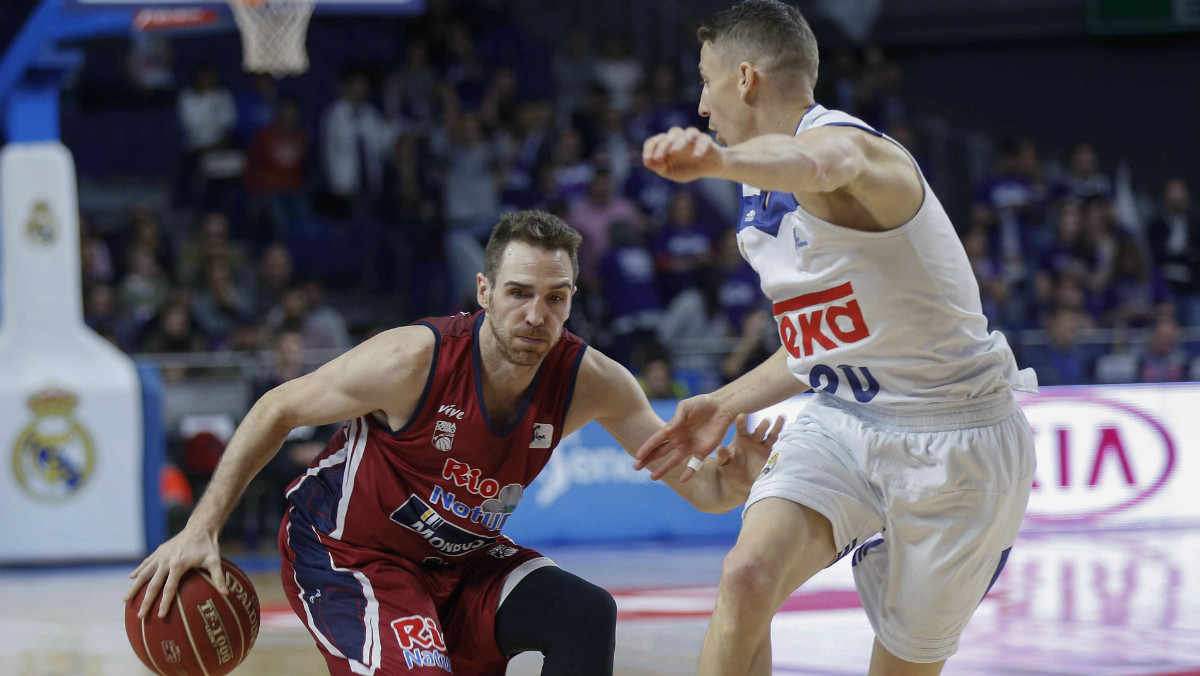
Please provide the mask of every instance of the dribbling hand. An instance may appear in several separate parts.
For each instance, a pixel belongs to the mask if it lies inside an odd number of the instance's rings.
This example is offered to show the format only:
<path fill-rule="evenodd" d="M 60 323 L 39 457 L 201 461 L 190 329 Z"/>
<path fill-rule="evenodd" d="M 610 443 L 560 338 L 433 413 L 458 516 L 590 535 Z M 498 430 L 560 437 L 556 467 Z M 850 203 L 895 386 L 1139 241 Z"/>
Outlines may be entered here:
<path fill-rule="evenodd" d="M 219 592 L 224 595 L 228 594 L 215 534 L 210 534 L 197 529 L 190 530 L 186 526 L 183 531 L 160 546 L 129 575 L 135 582 L 122 599 L 128 603 L 143 585 L 147 585 L 147 590 L 138 613 L 139 618 L 146 617 L 161 590 L 158 617 L 165 617 L 185 572 L 193 568 L 202 568 L 208 571 Z"/>
<path fill-rule="evenodd" d="M 674 127 L 668 132 L 656 135 L 646 140 L 643 147 L 643 159 L 644 165 L 662 177 L 678 182 L 689 182 L 700 178 L 715 176 L 723 165 L 723 149 L 707 134 L 694 127 L 686 128 Z"/>

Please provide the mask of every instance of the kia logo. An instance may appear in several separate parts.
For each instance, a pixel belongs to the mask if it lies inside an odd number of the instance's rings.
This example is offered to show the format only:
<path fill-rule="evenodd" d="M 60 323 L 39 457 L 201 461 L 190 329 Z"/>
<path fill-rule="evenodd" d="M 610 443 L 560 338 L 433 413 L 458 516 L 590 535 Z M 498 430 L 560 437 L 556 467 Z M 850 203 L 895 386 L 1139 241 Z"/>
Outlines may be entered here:
<path fill-rule="evenodd" d="M 1041 524 L 1089 521 L 1135 507 L 1155 495 L 1171 477 L 1176 463 L 1175 443 L 1165 424 L 1149 413 L 1126 403 L 1075 394 L 1044 394 L 1020 400 L 1021 405 L 1033 429 L 1038 466 L 1027 512 L 1027 519 Z"/>

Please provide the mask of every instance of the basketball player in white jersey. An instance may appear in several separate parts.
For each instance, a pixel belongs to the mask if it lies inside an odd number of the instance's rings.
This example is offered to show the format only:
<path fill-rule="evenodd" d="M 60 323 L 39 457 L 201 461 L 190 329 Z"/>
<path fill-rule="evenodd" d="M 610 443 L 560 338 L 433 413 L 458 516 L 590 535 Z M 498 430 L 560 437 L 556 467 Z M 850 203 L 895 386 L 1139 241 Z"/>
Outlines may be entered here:
<path fill-rule="evenodd" d="M 645 141 L 644 165 L 670 180 L 722 177 L 743 184 L 739 248 L 758 273 L 773 307 L 783 347 L 761 366 L 713 393 L 681 401 L 674 417 L 638 450 L 639 465 L 665 457 L 653 476 L 661 476 L 685 458 L 708 456 L 737 414 L 758 410 L 810 389 L 816 391 L 803 413 L 784 430 L 748 499 L 739 540 L 724 561 L 718 601 L 700 656 L 700 674 L 768 674 L 771 670 L 770 621 L 790 593 L 820 570 L 853 551 L 854 578 L 876 636 L 868 673 L 880 676 L 939 674 L 945 660 L 956 652 L 960 633 L 1002 568 L 1022 520 L 1033 478 L 1034 455 L 1031 431 L 1011 392 L 1037 386 L 1031 371 L 1019 372 L 1004 336 L 988 332 L 972 270 L 951 222 L 908 151 L 860 120 L 813 102 L 818 56 L 814 35 L 797 9 L 775 0 L 748 0 L 709 19 L 700 30 L 702 92 L 698 108 L 717 140 L 700 130 L 676 128 Z"/>

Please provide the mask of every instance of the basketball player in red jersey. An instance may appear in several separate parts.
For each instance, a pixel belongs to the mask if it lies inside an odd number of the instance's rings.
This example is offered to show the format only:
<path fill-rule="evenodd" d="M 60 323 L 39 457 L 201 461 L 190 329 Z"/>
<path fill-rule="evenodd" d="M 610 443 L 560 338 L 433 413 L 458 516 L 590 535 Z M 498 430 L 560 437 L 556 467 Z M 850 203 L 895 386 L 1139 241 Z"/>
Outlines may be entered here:
<path fill-rule="evenodd" d="M 162 590 L 159 614 L 164 616 L 184 571 L 199 566 L 219 577 L 218 533 L 242 491 L 295 427 L 348 420 L 320 457 L 288 488 L 289 510 L 280 529 L 283 584 L 292 607 L 310 631 L 334 676 L 401 674 L 503 674 L 510 656 L 530 649 L 545 654 L 542 674 L 612 674 L 616 611 L 611 595 L 500 534 L 526 487 L 543 468 L 561 437 L 596 419 L 631 454 L 662 424 L 631 373 L 564 330 L 578 269 L 576 252 L 582 237 L 559 218 L 540 212 L 506 214 L 491 234 L 477 288 L 481 313 L 426 320 L 377 335 L 311 374 L 278 386 L 256 403 L 232 439 L 210 485 L 184 530 L 153 553 L 130 575 L 136 579 L 126 599 L 148 583 L 143 617 Z M 780 428 L 748 431 L 742 418 L 734 444 L 707 461 L 687 484 L 668 477 L 669 486 L 701 510 L 719 512 L 741 505 Z"/>

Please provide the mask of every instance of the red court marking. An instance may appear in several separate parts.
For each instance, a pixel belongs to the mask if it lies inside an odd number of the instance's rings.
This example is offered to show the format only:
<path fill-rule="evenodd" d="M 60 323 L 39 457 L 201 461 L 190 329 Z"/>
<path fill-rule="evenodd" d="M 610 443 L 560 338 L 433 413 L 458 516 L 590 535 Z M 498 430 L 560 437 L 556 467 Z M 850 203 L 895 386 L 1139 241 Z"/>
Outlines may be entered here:
<path fill-rule="evenodd" d="M 717 593 L 717 587 L 689 587 L 685 588 L 660 588 L 625 590 L 610 590 L 618 604 L 618 619 L 625 620 L 688 618 L 699 618 L 711 616 Z M 781 612 L 805 612 L 857 608 L 861 606 L 857 592 L 853 590 L 825 590 L 795 593 L 782 605 Z M 261 613 L 264 625 L 280 626 L 290 624 L 289 619 L 298 621 L 289 605 L 284 604 L 262 606 Z"/>

